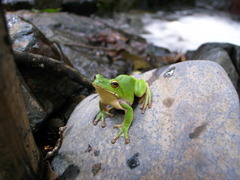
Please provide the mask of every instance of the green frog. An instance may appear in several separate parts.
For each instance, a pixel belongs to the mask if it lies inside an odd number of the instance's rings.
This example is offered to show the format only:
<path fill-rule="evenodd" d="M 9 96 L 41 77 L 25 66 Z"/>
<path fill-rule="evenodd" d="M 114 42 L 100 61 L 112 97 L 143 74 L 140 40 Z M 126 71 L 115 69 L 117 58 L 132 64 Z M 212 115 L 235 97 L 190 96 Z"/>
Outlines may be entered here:
<path fill-rule="evenodd" d="M 129 128 L 132 122 L 133 118 L 133 110 L 131 106 L 133 104 L 135 96 L 140 98 L 141 108 L 141 112 L 144 114 L 147 107 L 151 108 L 151 93 L 148 84 L 145 80 L 141 79 L 139 80 L 133 77 L 126 75 L 120 75 L 113 79 L 108 79 L 99 74 L 94 77 L 92 84 L 96 90 L 100 97 L 99 104 L 100 111 L 96 118 L 93 122 L 94 125 L 97 125 L 100 120 L 102 121 L 102 125 L 103 129 L 106 126 L 105 121 L 105 113 L 111 117 L 115 116 L 109 111 L 113 108 L 125 111 L 125 115 L 123 123 L 121 124 L 114 125 L 114 128 L 120 128 L 120 130 L 115 138 L 112 139 L 111 143 L 114 144 L 121 135 L 124 132 L 125 144 L 127 144 L 130 142 L 128 134 Z"/>

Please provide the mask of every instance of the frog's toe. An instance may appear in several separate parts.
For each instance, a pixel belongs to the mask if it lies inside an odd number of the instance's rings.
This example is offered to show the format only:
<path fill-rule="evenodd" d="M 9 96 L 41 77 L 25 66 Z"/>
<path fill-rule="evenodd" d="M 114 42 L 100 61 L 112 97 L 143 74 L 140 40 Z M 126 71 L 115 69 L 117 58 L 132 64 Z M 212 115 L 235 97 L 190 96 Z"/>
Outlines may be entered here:
<path fill-rule="evenodd" d="M 130 143 L 130 139 L 129 138 L 125 138 L 125 144 L 129 144 Z"/>
<path fill-rule="evenodd" d="M 99 121 L 98 120 L 94 120 L 93 123 L 93 125 L 97 125 Z"/>
<path fill-rule="evenodd" d="M 141 112 L 143 115 L 145 113 L 146 109 L 142 109 Z"/>
<path fill-rule="evenodd" d="M 149 103 L 148 106 L 148 108 L 151 108 L 152 107 L 152 103 Z"/>
<path fill-rule="evenodd" d="M 119 125 L 114 125 L 115 128 L 120 128 L 120 130 L 117 135 L 114 139 L 112 139 L 111 143 L 114 144 L 121 135 L 123 133 L 124 133 L 125 143 L 126 144 L 130 143 L 130 141 L 128 137 L 128 133 L 129 125 L 125 126 L 127 125 L 121 124 Z"/>
<path fill-rule="evenodd" d="M 142 102 L 141 106 L 140 104 L 141 113 L 144 114 L 148 106 L 149 109 L 150 108 L 152 107 L 152 103 L 150 101 L 148 102 L 149 101 L 146 101 Z"/>
<path fill-rule="evenodd" d="M 122 128 L 123 126 L 123 124 L 116 124 L 115 123 L 114 128 Z"/>
<path fill-rule="evenodd" d="M 118 138 L 115 138 L 111 140 L 111 143 L 114 144 L 116 142 Z"/>
<path fill-rule="evenodd" d="M 106 126 L 106 125 L 105 121 L 102 121 L 102 128 L 105 128 Z"/>
<path fill-rule="evenodd" d="M 109 112 L 104 112 L 112 118 L 113 116 L 114 118 L 114 114 L 113 114 Z"/>

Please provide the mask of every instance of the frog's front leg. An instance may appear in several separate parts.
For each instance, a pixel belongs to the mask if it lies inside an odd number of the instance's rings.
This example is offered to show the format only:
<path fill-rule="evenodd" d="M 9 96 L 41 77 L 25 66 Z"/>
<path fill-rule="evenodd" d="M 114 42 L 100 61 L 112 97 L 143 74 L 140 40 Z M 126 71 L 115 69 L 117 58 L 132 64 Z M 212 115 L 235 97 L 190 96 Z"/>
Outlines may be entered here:
<path fill-rule="evenodd" d="M 100 111 L 99 113 L 93 122 L 94 125 L 97 125 L 100 120 L 102 121 L 102 126 L 103 128 L 106 127 L 105 118 L 105 114 L 106 114 L 112 117 L 115 115 L 113 113 L 112 115 L 109 111 L 113 108 L 107 108 L 107 105 L 100 102 L 99 103 L 99 107 Z"/>
<path fill-rule="evenodd" d="M 128 134 L 129 128 L 132 122 L 133 116 L 133 110 L 131 106 L 127 104 L 119 104 L 124 108 L 125 114 L 125 115 L 123 123 L 119 125 L 114 125 L 114 128 L 120 128 L 120 130 L 117 135 L 114 139 L 112 139 L 111 143 L 114 144 L 120 136 L 123 132 L 124 133 L 125 143 L 126 144 L 128 144 L 130 141 L 128 137 Z"/>

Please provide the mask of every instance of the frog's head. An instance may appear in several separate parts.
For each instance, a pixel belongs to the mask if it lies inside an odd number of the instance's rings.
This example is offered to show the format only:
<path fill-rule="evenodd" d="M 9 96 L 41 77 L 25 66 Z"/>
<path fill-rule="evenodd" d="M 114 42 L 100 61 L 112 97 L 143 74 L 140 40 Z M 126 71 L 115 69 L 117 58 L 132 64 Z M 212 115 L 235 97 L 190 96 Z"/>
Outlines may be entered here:
<path fill-rule="evenodd" d="M 111 94 L 112 94 L 117 97 L 121 97 L 123 94 L 120 82 L 118 82 L 118 81 L 114 79 L 110 79 L 104 78 L 101 74 L 97 74 L 94 78 L 94 82 L 93 80 L 92 84 L 97 91 L 100 96 L 106 94 L 110 93 Z"/>

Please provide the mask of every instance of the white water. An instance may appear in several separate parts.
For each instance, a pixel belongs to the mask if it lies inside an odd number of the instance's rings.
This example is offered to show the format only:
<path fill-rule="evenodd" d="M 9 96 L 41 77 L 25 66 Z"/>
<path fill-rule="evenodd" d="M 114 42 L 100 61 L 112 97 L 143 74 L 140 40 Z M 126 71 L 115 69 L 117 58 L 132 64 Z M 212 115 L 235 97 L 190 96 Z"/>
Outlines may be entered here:
<path fill-rule="evenodd" d="M 224 42 L 231 43 L 236 45 L 240 45 L 240 23 L 233 20 L 226 14 L 225 16 L 221 15 L 213 15 L 207 14 L 198 13 L 187 16 L 180 17 L 178 20 L 170 21 L 159 19 L 153 18 L 147 15 L 143 18 L 144 28 L 147 33 L 141 35 L 149 42 L 161 47 L 164 47 L 172 51 L 176 51 L 184 53 L 188 50 L 194 50 L 198 48 L 201 44 L 209 42 Z"/>

